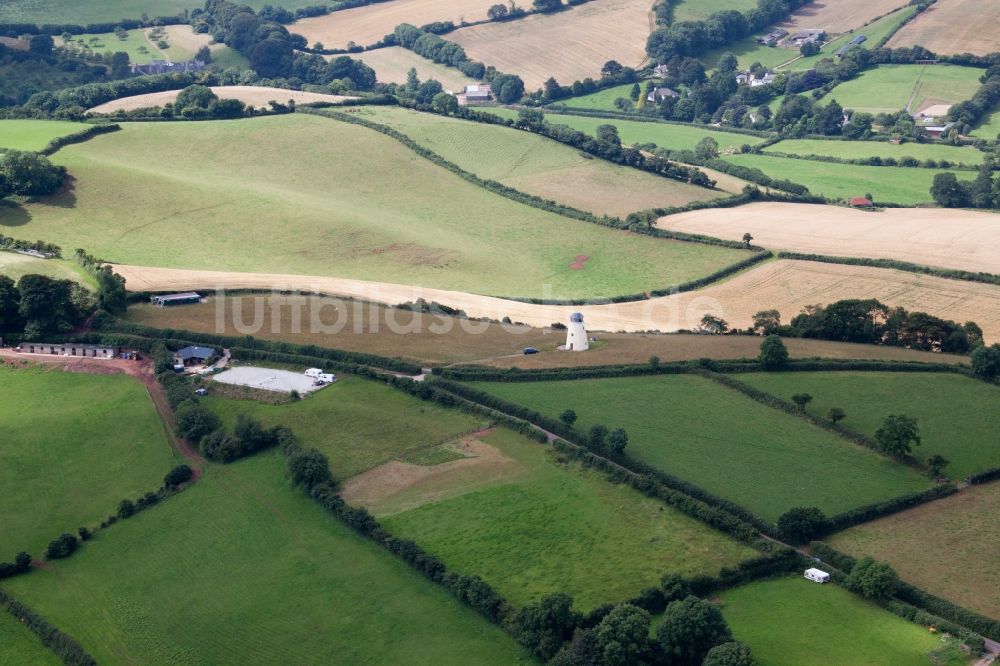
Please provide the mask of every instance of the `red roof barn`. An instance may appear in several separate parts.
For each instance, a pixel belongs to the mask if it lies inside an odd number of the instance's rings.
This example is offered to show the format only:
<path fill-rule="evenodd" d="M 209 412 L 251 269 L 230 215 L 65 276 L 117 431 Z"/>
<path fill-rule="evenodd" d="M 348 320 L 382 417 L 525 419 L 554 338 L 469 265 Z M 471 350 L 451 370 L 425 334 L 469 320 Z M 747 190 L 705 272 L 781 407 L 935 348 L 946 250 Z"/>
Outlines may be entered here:
<path fill-rule="evenodd" d="M 867 208 L 873 206 L 873 202 L 867 198 L 863 197 L 854 197 L 850 199 L 849 203 L 851 207 L 862 207 Z"/>

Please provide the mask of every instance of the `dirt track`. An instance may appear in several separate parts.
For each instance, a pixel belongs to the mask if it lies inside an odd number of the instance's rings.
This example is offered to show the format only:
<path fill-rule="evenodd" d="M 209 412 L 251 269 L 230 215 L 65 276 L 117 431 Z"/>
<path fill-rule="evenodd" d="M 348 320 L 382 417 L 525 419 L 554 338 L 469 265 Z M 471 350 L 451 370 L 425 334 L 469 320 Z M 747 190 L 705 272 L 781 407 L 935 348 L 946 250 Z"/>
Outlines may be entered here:
<path fill-rule="evenodd" d="M 964 270 L 1000 273 L 1000 214 L 950 209 L 922 208 L 886 209 L 880 212 L 867 212 L 829 205 L 761 202 L 742 206 L 738 209 L 708 209 L 659 218 L 658 228 L 739 240 L 746 231 L 754 235 L 754 243 L 773 250 L 783 249 L 798 252 L 871 258 L 890 258 L 925 265 Z"/>
<path fill-rule="evenodd" d="M 213 86 L 212 91 L 222 99 L 237 99 L 257 108 L 266 108 L 271 100 L 282 103 L 293 100 L 297 103 L 307 103 L 320 101 L 337 102 L 355 98 L 333 95 L 268 87 L 246 86 Z M 119 110 L 132 110 L 142 108 L 159 106 L 174 102 L 180 90 L 171 90 L 127 97 L 111 101 L 89 109 L 87 113 L 112 113 Z"/>
<path fill-rule="evenodd" d="M 202 290 L 231 289 L 297 290 L 396 305 L 422 298 L 463 310 L 470 316 L 500 320 L 508 315 L 513 321 L 539 327 L 567 321 L 571 312 L 583 312 L 589 329 L 632 332 L 657 330 L 665 332 L 696 328 L 705 313 L 721 316 L 735 327 L 749 327 L 755 311 L 778 308 L 786 322 L 806 305 L 827 303 L 844 298 L 876 298 L 887 304 L 925 312 L 961 322 L 977 321 L 990 341 L 1000 340 L 1000 287 L 912 274 L 895 270 L 783 260 L 766 263 L 729 280 L 698 291 L 627 303 L 577 306 L 539 305 L 453 291 L 329 277 L 215 272 L 119 265 L 114 269 L 126 278 L 130 291 Z"/>

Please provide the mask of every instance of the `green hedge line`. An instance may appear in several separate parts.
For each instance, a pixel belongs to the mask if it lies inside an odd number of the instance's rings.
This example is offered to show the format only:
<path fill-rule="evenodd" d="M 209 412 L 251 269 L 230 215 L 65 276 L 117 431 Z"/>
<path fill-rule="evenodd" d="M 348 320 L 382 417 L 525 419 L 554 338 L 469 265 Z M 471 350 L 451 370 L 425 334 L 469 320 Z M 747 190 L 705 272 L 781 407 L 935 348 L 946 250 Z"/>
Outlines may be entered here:
<path fill-rule="evenodd" d="M 61 659 L 68 666 L 96 666 L 97 662 L 76 640 L 61 631 L 36 612 L 17 600 L 6 592 L 0 589 L 0 605 L 9 613 L 37 636 L 43 644 Z"/>
<path fill-rule="evenodd" d="M 882 517 L 903 511 L 922 504 L 952 495 L 959 491 L 954 484 L 938 484 L 924 491 L 916 492 L 857 508 L 828 518 L 825 533 L 832 533 Z"/>
<path fill-rule="evenodd" d="M 788 153 L 777 151 L 768 151 L 766 155 L 786 158 L 830 163 L 860 165 L 864 166 L 913 168 L 950 169 L 973 171 L 978 171 L 979 167 L 973 164 L 955 163 L 945 159 L 946 166 L 941 166 L 935 161 L 922 161 L 912 158 L 917 164 L 908 163 L 903 164 L 894 158 L 883 159 L 877 156 L 869 158 L 844 158 L 827 155 Z"/>
<path fill-rule="evenodd" d="M 1000 621 L 987 617 L 929 593 L 902 581 L 895 596 L 903 602 L 961 626 L 958 631 L 946 629 L 951 633 L 960 634 L 961 627 L 995 640 L 1000 640 Z M 812 553 L 847 573 L 851 571 L 856 562 L 855 558 L 837 550 L 823 542 L 813 542 L 810 546 Z"/>
<path fill-rule="evenodd" d="M 69 145 L 84 142 L 95 136 L 120 131 L 121 129 L 119 124 L 107 124 L 93 125 L 82 131 L 53 139 L 39 153 L 48 156 L 53 154 L 63 147 Z"/>
<path fill-rule="evenodd" d="M 779 258 L 837 264 L 865 266 L 893 269 L 951 279 L 1000 285 L 1000 275 L 990 273 L 931 267 L 898 260 L 832 256 L 782 251 L 777 254 Z"/>
<path fill-rule="evenodd" d="M 187 342 L 206 344 L 228 348 L 237 347 L 245 350 L 250 349 L 262 352 L 272 352 L 282 354 L 295 354 L 344 364 L 365 365 L 392 371 L 415 375 L 421 373 L 420 365 L 396 359 L 360 352 L 354 352 L 309 345 L 263 340 L 250 336 L 240 337 L 194 332 L 181 329 L 160 329 L 118 320 L 109 320 L 101 324 L 100 330 L 103 332 L 124 334 L 150 338 L 155 337 L 173 339 L 180 338 Z"/>
<path fill-rule="evenodd" d="M 986 470 L 969 476 L 967 480 L 972 485 L 985 483 L 1000 479 L 1000 467 Z"/>
<path fill-rule="evenodd" d="M 602 110 L 578 109 L 574 107 L 572 111 L 546 106 L 541 109 L 544 113 L 550 113 L 554 115 L 574 115 L 624 120 L 681 126 L 698 129 L 702 129 L 706 132 L 732 134 L 738 134 L 757 137 L 775 137 L 772 132 L 735 127 L 720 130 L 714 127 L 695 123 L 667 120 L 657 117 L 653 117 Z"/>

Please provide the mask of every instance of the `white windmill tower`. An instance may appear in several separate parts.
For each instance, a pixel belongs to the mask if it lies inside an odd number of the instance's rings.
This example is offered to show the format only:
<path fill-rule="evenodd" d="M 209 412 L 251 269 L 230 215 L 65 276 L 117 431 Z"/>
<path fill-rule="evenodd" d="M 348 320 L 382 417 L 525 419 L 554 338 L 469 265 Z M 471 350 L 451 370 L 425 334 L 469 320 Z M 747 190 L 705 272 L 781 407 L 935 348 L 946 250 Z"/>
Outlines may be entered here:
<path fill-rule="evenodd" d="M 589 349 L 588 337 L 584 325 L 582 313 L 577 312 L 570 315 L 570 322 L 567 329 L 567 335 L 565 349 L 569 351 L 585 351 Z"/>

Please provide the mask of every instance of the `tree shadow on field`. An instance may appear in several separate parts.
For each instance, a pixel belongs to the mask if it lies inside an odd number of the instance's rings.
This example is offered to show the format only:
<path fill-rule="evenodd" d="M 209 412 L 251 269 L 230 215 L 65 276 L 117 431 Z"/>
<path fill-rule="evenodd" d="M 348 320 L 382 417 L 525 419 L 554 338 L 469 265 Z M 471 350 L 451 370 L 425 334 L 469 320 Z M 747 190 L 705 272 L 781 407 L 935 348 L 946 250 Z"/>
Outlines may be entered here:
<path fill-rule="evenodd" d="M 54 206 L 64 208 L 75 208 L 77 201 L 75 194 L 75 188 L 76 178 L 71 174 L 67 174 L 62 188 L 57 192 L 50 196 L 33 198 L 32 201 L 46 205 Z"/>
<path fill-rule="evenodd" d="M 16 202 L 2 199 L 0 199 L 0 227 L 13 227 L 22 226 L 28 223 L 31 219 L 30 213 L 24 208 Z"/>

